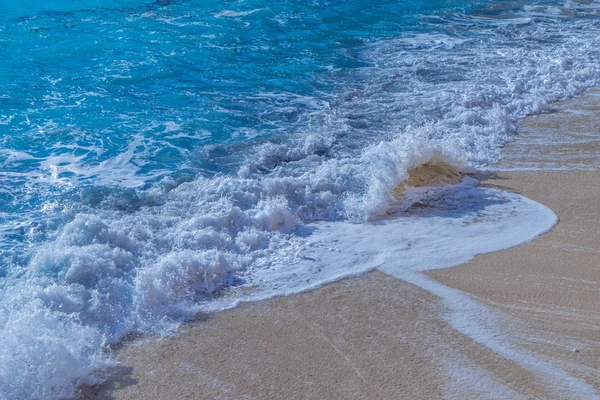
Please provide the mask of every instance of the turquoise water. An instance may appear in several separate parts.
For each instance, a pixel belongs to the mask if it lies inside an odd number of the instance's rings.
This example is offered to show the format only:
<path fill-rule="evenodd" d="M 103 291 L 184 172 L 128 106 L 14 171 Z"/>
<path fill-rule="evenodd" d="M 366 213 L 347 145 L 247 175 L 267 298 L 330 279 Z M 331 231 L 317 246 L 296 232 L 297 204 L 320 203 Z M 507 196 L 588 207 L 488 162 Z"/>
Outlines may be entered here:
<path fill-rule="evenodd" d="M 229 289 L 235 299 L 235 287 L 257 285 L 253 274 L 277 264 L 294 263 L 288 238 L 297 236 L 303 225 L 315 221 L 366 221 L 397 210 L 392 191 L 410 167 L 440 159 L 459 168 L 477 167 L 497 161 L 520 116 L 549 110 L 551 101 L 577 95 L 600 81 L 599 8 L 597 2 L 525 1 L 286 1 L 273 5 L 263 1 L 26 0 L 0 6 L 0 221 L 1 329 L 7 338 L 0 352 L 0 394 L 5 398 L 51 398 L 69 394 L 77 383 L 98 381 L 110 360 L 102 350 L 131 332 L 166 332 Z M 31 324 L 47 334 L 37 338 Z"/>
<path fill-rule="evenodd" d="M 443 3 L 398 5 L 392 1 L 373 6 L 368 2 L 295 2 L 266 7 L 262 2 L 245 2 L 242 9 L 249 15 L 227 16 L 227 9 L 242 7 L 237 3 L 190 1 L 180 2 L 100 1 L 74 5 L 69 2 L 30 1 L 10 7 L 0 23 L 2 53 L 10 55 L 0 67 L 0 89 L 2 93 L 2 159 L 5 176 L 15 188 L 32 182 L 30 174 L 39 174 L 55 183 L 82 185 L 98 182 L 116 186 L 137 187 L 164 175 L 213 173 L 239 166 L 240 160 L 218 161 L 229 149 L 219 149 L 206 156 L 207 146 L 238 142 L 255 144 L 267 138 L 294 134 L 306 128 L 310 113 L 322 110 L 337 92 L 341 83 L 355 70 L 373 64 L 360 58 L 361 47 L 378 39 L 391 37 L 417 24 L 420 13 L 435 12 Z M 43 185 L 39 193 L 6 191 L 1 199 L 15 207 L 5 211 L 13 213 L 36 205 L 47 190 L 55 194 L 55 186 Z M 128 171 L 118 170 L 118 166 L 97 167 L 123 154 Z"/>
<path fill-rule="evenodd" d="M 78 2 L 28 1 L 4 6 L 0 23 L 2 53 L 8 55 L 0 67 L 2 165 L 3 189 L 0 193 L 5 220 L 17 220 L 39 208 L 39 204 L 58 195 L 90 185 L 138 188 L 163 176 L 185 176 L 230 171 L 244 162 L 238 157 L 225 157 L 237 151 L 222 145 L 240 143 L 254 145 L 266 139 L 297 134 L 306 128 L 311 113 L 326 109 L 352 71 L 373 64 L 360 58 L 361 47 L 378 39 L 391 37 L 416 25 L 422 13 L 434 13 L 443 3 L 397 5 L 393 1 L 374 6 L 367 2 L 293 2 L 267 7 L 261 2 L 156 1 L 147 2 L 129 1 Z M 249 15 L 228 15 L 228 10 L 241 8 Z M 17 231 L 11 233 L 16 240 L 24 240 Z"/>

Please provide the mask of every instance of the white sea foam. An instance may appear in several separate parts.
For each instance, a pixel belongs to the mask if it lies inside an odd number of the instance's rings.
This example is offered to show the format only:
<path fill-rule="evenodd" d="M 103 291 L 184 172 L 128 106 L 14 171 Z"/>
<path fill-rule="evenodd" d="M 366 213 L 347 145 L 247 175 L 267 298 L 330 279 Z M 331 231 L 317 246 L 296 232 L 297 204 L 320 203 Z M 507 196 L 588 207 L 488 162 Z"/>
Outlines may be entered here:
<path fill-rule="evenodd" d="M 232 307 L 239 302 L 267 298 L 276 295 L 295 293 L 345 277 L 362 273 L 377 268 L 403 279 L 430 269 L 448 267 L 469 261 L 476 254 L 498 250 L 523 243 L 550 229 L 556 221 L 554 213 L 544 206 L 515 194 L 475 187 L 472 179 L 466 178 L 458 185 L 451 185 L 443 189 L 427 187 L 422 190 L 419 204 L 393 216 L 362 223 L 340 222 L 320 222 L 304 225 L 295 236 L 287 239 L 284 261 L 272 260 L 268 269 L 256 268 L 246 272 L 243 277 L 253 290 L 244 290 L 244 296 L 234 291 L 201 306 L 202 311 Z"/>
<path fill-rule="evenodd" d="M 330 190 L 333 179 L 328 175 L 320 184 L 330 183 L 319 192 L 307 182 L 319 186 L 319 180 L 274 179 L 262 182 L 241 179 L 197 180 L 173 189 L 168 181 L 146 193 L 146 202 L 160 201 L 131 213 L 108 212 L 97 215 L 81 214 L 57 233 L 54 239 L 37 250 L 25 273 L 16 280 L 4 283 L 4 295 L 12 300 L 4 305 L 0 319 L 3 323 L 5 341 L 17 344 L 0 349 L 0 381 L 12 383 L 2 387 L 6 398 L 32 397 L 28 381 L 38 381 L 33 398 L 66 396 L 74 383 L 95 383 L 95 373 L 110 364 L 104 347 L 132 331 L 168 332 L 181 321 L 200 311 L 214 311 L 234 306 L 240 302 L 296 293 L 378 267 L 414 283 L 418 272 L 429 268 L 449 266 L 466 261 L 478 253 L 497 250 L 527 241 L 551 227 L 555 220 L 554 214 L 545 207 L 514 194 L 472 187 L 474 181 L 467 177 L 462 184 L 441 189 L 431 188 L 420 191 L 421 206 L 385 219 L 368 222 L 320 222 L 303 224 L 299 217 L 302 207 L 292 206 L 295 202 L 315 207 L 305 213 L 315 213 L 337 197 Z M 44 335 L 29 336 L 32 322 L 43 327 Z M 55 369 L 70 379 L 56 381 Z M 232 193 L 227 189 L 231 184 L 239 189 Z M 40 358 L 54 360 L 51 364 L 40 362 Z M 226 292 L 219 291 L 225 284 L 231 286 Z M 14 365 L 23 366 L 15 376 Z"/>
<path fill-rule="evenodd" d="M 227 10 L 221 11 L 215 14 L 216 19 L 217 18 L 228 17 L 240 17 L 249 15 L 260 11 L 264 9 L 262 8 L 258 8 L 260 9 L 255 9 L 248 11 L 241 11 Z"/>
<path fill-rule="evenodd" d="M 484 400 L 504 399 L 519 400 L 527 398 L 511 388 L 506 384 L 497 380 L 491 373 L 482 369 L 473 363 L 466 357 L 453 349 L 448 349 L 437 356 L 436 359 L 441 365 L 442 371 L 447 374 L 447 383 L 445 387 L 444 398 L 453 399 L 478 398 Z"/>

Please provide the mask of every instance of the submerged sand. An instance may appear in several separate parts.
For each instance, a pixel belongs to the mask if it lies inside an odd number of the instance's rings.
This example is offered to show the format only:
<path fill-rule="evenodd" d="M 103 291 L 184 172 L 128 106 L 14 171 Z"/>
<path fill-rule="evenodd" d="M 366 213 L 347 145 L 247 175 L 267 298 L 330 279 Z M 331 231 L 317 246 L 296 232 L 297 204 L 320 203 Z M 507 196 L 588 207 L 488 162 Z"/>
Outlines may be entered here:
<path fill-rule="evenodd" d="M 532 243 L 499 252 L 477 256 L 474 260 L 458 267 L 428 272 L 428 275 L 443 284 L 471 294 L 474 298 L 502 315 L 495 332 L 518 356 L 508 358 L 460 333 L 447 322 L 446 307 L 441 299 L 422 289 L 377 271 L 337 282 L 311 292 L 242 305 L 238 309 L 202 316 L 199 321 L 184 325 L 176 336 L 159 340 L 146 338 L 128 343 L 116 352 L 120 365 L 113 371 L 113 379 L 98 387 L 82 389 L 81 399 L 461 399 L 543 398 L 543 399 L 593 398 L 600 392 L 600 174 L 596 171 L 482 173 L 477 176 L 483 185 L 516 192 L 550 207 L 560 218 L 558 226 Z M 571 103 L 560 104 L 560 112 L 526 119 L 521 126 L 539 133 L 556 115 L 569 111 L 569 124 L 577 125 Z M 586 112 L 579 124 L 597 124 L 586 129 L 598 132 L 597 119 L 590 119 Z M 526 162 L 528 154 L 515 152 L 511 162 Z M 595 92 L 576 102 L 587 104 L 594 101 Z M 574 158 L 579 155 L 576 142 L 570 150 Z M 568 143 L 564 143 L 563 154 L 568 154 Z M 525 134 L 513 143 L 528 139 Z M 594 159 L 583 166 L 594 166 Z"/>

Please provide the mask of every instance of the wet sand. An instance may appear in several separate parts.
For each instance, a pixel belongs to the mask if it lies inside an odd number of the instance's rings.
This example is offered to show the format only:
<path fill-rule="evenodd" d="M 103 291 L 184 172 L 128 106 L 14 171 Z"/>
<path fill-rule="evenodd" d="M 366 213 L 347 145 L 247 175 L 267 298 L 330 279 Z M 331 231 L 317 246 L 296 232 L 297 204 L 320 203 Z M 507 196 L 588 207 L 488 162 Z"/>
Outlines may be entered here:
<path fill-rule="evenodd" d="M 441 283 L 471 294 L 473 298 L 501 315 L 494 334 L 517 355 L 508 358 L 458 332 L 448 322 L 445 302 L 427 291 L 377 271 L 334 283 L 308 293 L 242 305 L 234 310 L 204 316 L 182 327 L 176 336 L 159 340 L 148 338 L 131 341 L 116 352 L 120 365 L 113 372 L 113 378 L 101 386 L 82 390 L 80 398 L 99 399 L 427 399 L 449 398 L 472 399 L 541 398 L 545 399 L 592 398 L 600 393 L 600 174 L 596 171 L 490 172 L 477 174 L 481 184 L 516 192 L 550 207 L 561 218 L 557 226 L 534 242 L 495 253 L 480 255 L 469 263 L 449 269 L 429 271 L 427 275 Z M 599 122 L 587 112 L 575 112 L 574 103 L 560 103 L 558 112 L 529 118 L 521 122 L 521 134 L 512 144 L 512 166 L 526 164 L 530 151 L 522 151 L 533 134 L 553 134 L 579 125 L 593 143 L 591 132 L 600 132 Z M 582 153 L 581 142 L 564 140 L 560 151 L 575 160 L 579 168 L 595 168 L 595 159 Z M 575 101 L 580 102 L 579 109 L 597 107 L 597 91 Z M 547 151 L 547 161 L 555 163 L 556 154 Z"/>

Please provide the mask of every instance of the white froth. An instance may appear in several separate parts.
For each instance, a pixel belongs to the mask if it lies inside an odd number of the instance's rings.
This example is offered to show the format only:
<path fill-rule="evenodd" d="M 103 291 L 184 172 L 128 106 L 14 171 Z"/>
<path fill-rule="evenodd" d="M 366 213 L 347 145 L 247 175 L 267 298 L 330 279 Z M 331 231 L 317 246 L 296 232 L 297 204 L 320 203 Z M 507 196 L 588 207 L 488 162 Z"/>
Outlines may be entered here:
<path fill-rule="evenodd" d="M 544 206 L 515 194 L 501 191 L 473 187 L 474 180 L 466 177 L 462 183 L 441 189 L 431 188 L 420 204 L 394 216 L 370 222 L 359 223 L 341 222 L 319 222 L 306 225 L 293 237 L 288 240 L 295 251 L 293 262 L 275 263 L 267 270 L 255 270 L 245 276 L 249 284 L 256 287 L 243 296 L 235 295 L 235 302 L 295 293 L 322 285 L 337 279 L 362 273 L 376 268 L 400 278 L 412 281 L 424 271 L 435 268 L 444 268 L 467 262 L 477 254 L 508 248 L 531 240 L 552 227 L 557 220 L 555 214 Z M 202 309 L 211 309 L 229 307 L 230 298 L 221 298 L 207 304 Z"/>
<path fill-rule="evenodd" d="M 502 382 L 498 381 L 493 375 L 471 362 L 464 355 L 458 354 L 454 349 L 448 349 L 436 358 L 443 372 L 447 374 L 447 380 L 445 388 L 444 398 L 451 399 L 456 399 L 475 398 L 483 400 L 509 399 L 514 400 L 521 400 L 526 398 Z"/>
<path fill-rule="evenodd" d="M 430 188 L 431 192 L 421 205 L 389 218 L 369 223 L 323 222 L 306 225 L 301 236 L 294 239 L 296 246 L 295 262 L 274 265 L 268 270 L 255 271 L 246 277 L 252 289 L 242 294 L 234 292 L 201 308 L 206 311 L 231 307 L 242 301 L 260 300 L 279 295 L 288 295 L 317 287 L 338 279 L 366 272 L 375 268 L 427 290 L 443 299 L 447 307 L 447 320 L 458 331 L 529 370 L 549 386 L 567 396 L 572 395 L 590 398 L 596 396 L 595 389 L 583 381 L 570 375 L 551 361 L 527 351 L 512 343 L 501 331 L 502 316 L 469 295 L 431 280 L 423 272 L 428 270 L 449 267 L 467 262 L 478 254 L 496 251 L 527 242 L 550 229 L 557 221 L 556 215 L 547 207 L 518 195 L 501 191 L 472 187 L 472 180 L 466 179 L 461 185 L 449 186 L 442 190 Z M 488 393 L 515 393 L 510 389 L 497 382 L 480 370 L 473 371 L 465 367 L 470 373 L 460 378 L 476 387 L 487 380 L 485 387 L 478 387 Z M 474 372 L 482 380 L 477 384 L 472 380 Z M 559 388 L 556 382 L 563 382 Z"/>
<path fill-rule="evenodd" d="M 215 16 L 216 18 L 229 17 L 241 17 L 249 15 L 260 11 L 264 9 L 262 8 L 258 8 L 260 9 L 256 9 L 249 11 L 242 11 L 226 10 L 216 13 Z"/>
<path fill-rule="evenodd" d="M 22 325 L 13 325 L 10 321 L 21 320 L 31 313 L 31 305 L 35 305 L 35 318 L 43 318 L 44 333 L 34 345 L 28 341 L 10 349 L 0 349 L 0 365 L 9 366 L 19 360 L 37 367 L 29 372 L 23 371 L 17 378 L 6 368 L 0 381 L 12 381 L 16 397 L 31 379 L 42 384 L 37 388 L 51 398 L 71 386 L 55 386 L 52 369 L 35 360 L 39 356 L 53 358 L 63 369 L 72 364 L 71 357 L 64 357 L 61 342 L 64 328 L 73 332 L 77 368 L 69 371 L 75 376 L 89 377 L 109 364 L 102 343 L 115 342 L 128 333 L 137 331 L 168 332 L 180 322 L 200 311 L 214 311 L 234 306 L 240 302 L 296 293 L 379 267 L 386 272 L 390 268 L 405 279 L 424 269 L 460 264 L 478 253 L 509 247 L 531 239 L 551 227 L 555 220 L 554 214 L 543 206 L 512 194 L 475 188 L 471 179 L 442 191 L 432 188 L 421 190 L 418 198 L 426 207 L 406 211 L 393 218 L 367 223 L 329 222 L 302 223 L 298 216 L 333 215 L 336 206 L 335 179 L 326 173 L 321 183 L 316 179 L 275 178 L 260 182 L 235 178 L 216 180 L 199 179 L 173 189 L 168 181 L 145 193 L 147 203 L 160 200 L 160 205 L 141 208 L 134 213 L 107 211 L 95 215 L 81 214 L 56 233 L 54 240 L 38 248 L 23 276 L 5 279 L 5 297 L 11 299 L 9 307 L 4 306 L 1 317 L 7 341 L 19 343 Z M 229 185 L 239 189 L 231 193 Z"/>

